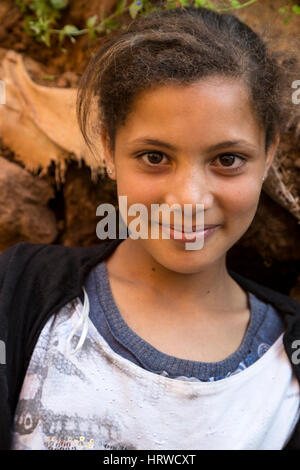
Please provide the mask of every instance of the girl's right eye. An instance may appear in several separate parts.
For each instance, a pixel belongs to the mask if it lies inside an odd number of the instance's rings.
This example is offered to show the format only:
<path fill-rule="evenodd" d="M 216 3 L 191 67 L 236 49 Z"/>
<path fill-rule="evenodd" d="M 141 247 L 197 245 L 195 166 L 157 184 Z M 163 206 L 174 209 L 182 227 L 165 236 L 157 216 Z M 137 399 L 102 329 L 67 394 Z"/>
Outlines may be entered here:
<path fill-rule="evenodd" d="M 147 164 L 151 167 L 158 166 L 161 162 L 163 158 L 167 156 L 160 152 L 154 152 L 148 151 L 150 152 L 147 152 L 137 156 L 136 158 L 141 159 Z M 149 159 L 148 160 L 148 162 L 145 160 L 144 159 L 145 158 Z"/>

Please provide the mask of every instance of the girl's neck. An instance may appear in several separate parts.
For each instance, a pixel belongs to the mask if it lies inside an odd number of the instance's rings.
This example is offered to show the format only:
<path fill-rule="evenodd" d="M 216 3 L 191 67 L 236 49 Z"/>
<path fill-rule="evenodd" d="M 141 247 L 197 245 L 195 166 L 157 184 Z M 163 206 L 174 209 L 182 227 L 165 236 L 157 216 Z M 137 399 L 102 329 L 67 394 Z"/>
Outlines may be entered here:
<path fill-rule="evenodd" d="M 109 275 L 134 286 L 142 291 L 148 291 L 153 296 L 174 307 L 174 314 L 190 307 L 197 305 L 197 310 L 200 315 L 234 312 L 238 312 L 249 308 L 248 294 L 229 276 L 226 266 L 226 257 L 202 271 L 190 274 L 171 271 L 158 263 L 143 248 L 137 241 L 129 238 L 120 243 L 110 257 L 105 261 Z"/>

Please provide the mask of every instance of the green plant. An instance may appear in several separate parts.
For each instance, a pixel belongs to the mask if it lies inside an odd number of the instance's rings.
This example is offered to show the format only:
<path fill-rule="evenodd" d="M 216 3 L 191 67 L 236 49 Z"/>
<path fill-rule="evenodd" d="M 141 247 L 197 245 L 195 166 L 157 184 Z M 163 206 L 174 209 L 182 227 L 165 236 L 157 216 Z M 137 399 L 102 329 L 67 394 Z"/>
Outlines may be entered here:
<path fill-rule="evenodd" d="M 138 15 L 146 16 L 151 12 L 156 10 L 190 6 L 203 7 L 220 12 L 227 12 L 241 9 L 249 6 L 260 0 L 221 0 L 213 2 L 209 0 L 166 0 L 161 8 L 153 5 L 152 0 L 119 0 L 112 14 L 105 18 L 104 12 L 102 12 L 100 20 L 96 14 L 86 20 L 86 28 L 80 29 L 75 25 L 69 24 L 64 25 L 61 29 L 55 28 L 62 15 L 62 10 L 66 9 L 69 5 L 69 0 L 14 0 L 25 16 L 24 30 L 33 36 L 39 41 L 45 43 L 49 48 L 51 45 L 51 35 L 58 35 L 60 45 L 63 52 L 67 50 L 61 46 L 67 37 L 73 44 L 78 36 L 88 34 L 91 39 L 96 39 L 100 33 L 110 34 L 112 30 L 119 27 L 126 28 L 125 26 L 121 26 L 120 18 L 127 12 L 133 20 Z M 292 13 L 300 14 L 300 7 L 296 5 L 287 5 L 279 9 L 279 12 L 286 15 L 284 21 L 288 22 Z"/>
<path fill-rule="evenodd" d="M 300 15 L 300 6 L 296 4 L 293 3 L 293 0 L 289 0 L 289 4 L 286 5 L 278 9 L 280 10 L 278 10 L 283 16 L 283 22 L 288 24 L 291 18 L 294 14 L 299 15 Z"/>
<path fill-rule="evenodd" d="M 68 6 L 68 0 L 15 0 L 17 5 L 21 10 L 22 12 L 26 14 L 24 22 L 24 30 L 30 35 L 34 36 L 39 41 L 45 43 L 49 48 L 50 46 L 51 27 L 56 24 L 61 17 L 61 10 L 64 9 Z"/>

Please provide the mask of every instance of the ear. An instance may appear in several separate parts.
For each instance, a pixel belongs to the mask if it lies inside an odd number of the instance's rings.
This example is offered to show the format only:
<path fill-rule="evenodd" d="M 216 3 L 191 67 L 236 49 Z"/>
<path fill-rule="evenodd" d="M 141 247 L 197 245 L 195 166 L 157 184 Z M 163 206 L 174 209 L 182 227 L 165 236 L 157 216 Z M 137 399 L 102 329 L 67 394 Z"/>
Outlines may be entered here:
<path fill-rule="evenodd" d="M 269 147 L 267 153 L 266 152 L 265 168 L 265 172 L 264 173 L 266 179 L 270 166 L 271 166 L 277 152 L 280 140 L 280 136 L 279 132 L 276 132 L 273 141 Z"/>
<path fill-rule="evenodd" d="M 100 137 L 105 161 L 104 162 L 107 170 L 113 170 L 110 172 L 108 172 L 108 175 L 111 179 L 116 180 L 115 173 L 114 156 L 112 151 L 111 148 L 110 141 L 106 128 L 103 126 L 101 129 Z"/>

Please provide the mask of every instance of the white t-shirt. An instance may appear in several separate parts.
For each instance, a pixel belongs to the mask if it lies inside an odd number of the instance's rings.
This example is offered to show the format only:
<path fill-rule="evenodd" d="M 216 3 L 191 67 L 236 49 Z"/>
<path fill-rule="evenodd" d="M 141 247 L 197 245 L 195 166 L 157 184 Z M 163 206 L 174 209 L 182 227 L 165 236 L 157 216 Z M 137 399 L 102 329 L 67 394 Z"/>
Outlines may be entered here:
<path fill-rule="evenodd" d="M 65 306 L 55 315 L 50 318 L 43 329 L 33 352 L 21 392 L 15 416 L 12 449 L 17 450 L 34 449 L 93 449 L 97 450 L 116 449 L 158 450 L 265 449 L 271 450 L 282 449 L 288 441 L 299 418 L 300 388 L 284 348 L 281 335 L 265 354 L 254 363 L 239 373 L 215 382 L 195 382 L 165 377 L 146 370 L 114 352 L 88 318 L 86 324 L 88 328 L 83 345 L 76 354 L 71 354 L 67 339 L 80 319 L 83 312 L 83 306 L 79 297 Z M 72 337 L 71 350 L 77 346 L 81 330 Z"/>

